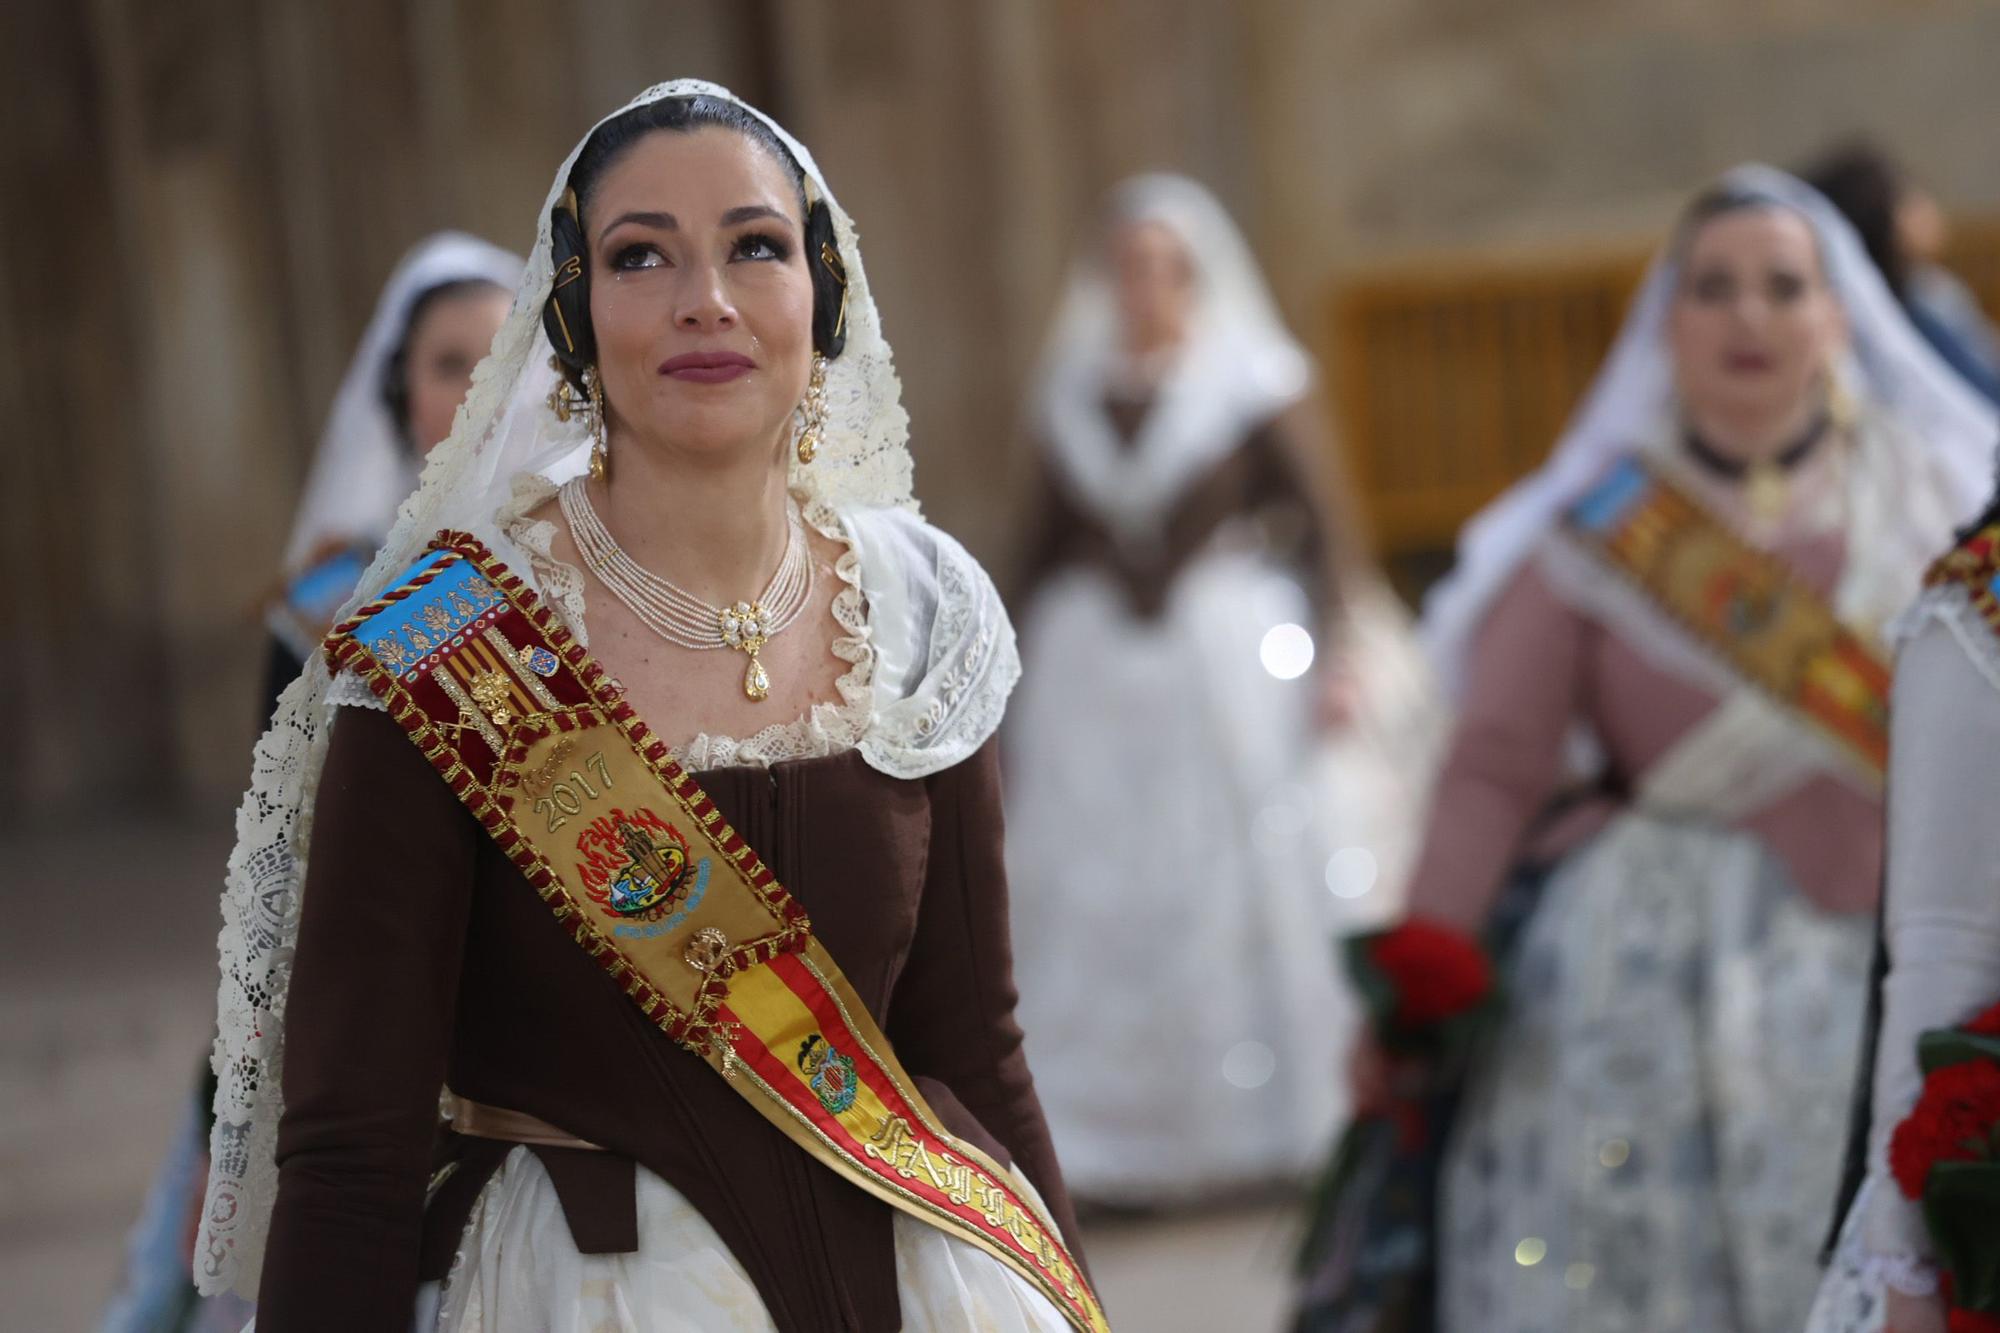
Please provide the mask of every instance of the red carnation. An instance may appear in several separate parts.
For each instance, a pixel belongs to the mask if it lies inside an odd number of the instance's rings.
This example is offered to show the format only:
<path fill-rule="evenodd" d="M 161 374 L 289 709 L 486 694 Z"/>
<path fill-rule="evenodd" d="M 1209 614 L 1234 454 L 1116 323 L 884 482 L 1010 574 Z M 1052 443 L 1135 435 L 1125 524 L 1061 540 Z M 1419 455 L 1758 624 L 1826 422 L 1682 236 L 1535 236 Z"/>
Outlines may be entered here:
<path fill-rule="evenodd" d="M 1992 1036 L 2000 1036 L 2000 1004 L 1996 1004 L 1965 1024 L 1961 1030 L 1969 1033 Z"/>
<path fill-rule="evenodd" d="M 1440 923 L 1413 918 L 1380 935 L 1369 947 L 1369 959 L 1389 982 L 1397 999 L 1395 1022 L 1407 1028 L 1421 1028 L 1453 1018 L 1478 1006 L 1489 994 L 1492 984 L 1491 968 L 1483 949 L 1463 932 Z"/>
<path fill-rule="evenodd" d="M 1993 1157 L 1996 1127 L 2000 1127 L 2000 1062 L 1977 1058 L 1941 1067 L 1927 1075 L 1920 1098 L 1907 1118 L 1894 1130 L 1889 1149 L 1889 1163 L 1902 1192 L 1913 1200 L 1920 1197 L 1932 1167 L 1939 1162 L 1985 1160 Z"/>

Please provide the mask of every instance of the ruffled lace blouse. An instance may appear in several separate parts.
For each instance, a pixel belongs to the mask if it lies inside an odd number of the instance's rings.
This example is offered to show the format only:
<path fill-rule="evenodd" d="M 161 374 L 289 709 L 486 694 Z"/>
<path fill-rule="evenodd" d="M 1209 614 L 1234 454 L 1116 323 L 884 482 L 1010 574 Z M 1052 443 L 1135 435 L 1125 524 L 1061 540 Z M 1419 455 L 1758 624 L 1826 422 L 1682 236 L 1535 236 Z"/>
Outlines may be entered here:
<path fill-rule="evenodd" d="M 816 701 L 799 718 L 771 724 L 745 739 L 702 733 L 672 751 L 674 759 L 692 771 L 730 767 L 768 767 L 783 761 L 831 756 L 856 747 L 872 723 L 875 655 L 871 640 L 868 602 L 861 589 L 859 560 L 853 540 L 837 513 L 824 503 L 795 492 L 802 517 L 811 529 L 841 547 L 833 570 L 841 585 L 830 606 L 838 631 L 830 650 L 849 667 L 835 682 L 840 702 Z M 553 554 L 556 521 L 531 516 L 557 494 L 557 486 L 539 475 L 526 475 L 515 480 L 513 497 L 497 517 L 503 532 L 527 555 L 534 581 L 580 643 L 588 647 L 583 571 Z"/>
<path fill-rule="evenodd" d="M 988 575 L 957 542 L 902 508 L 837 509 L 803 490 L 793 492 L 805 523 L 841 548 L 834 571 L 841 585 L 830 606 L 837 628 L 830 650 L 849 667 L 835 682 L 839 700 L 815 702 L 804 715 L 741 738 L 704 733 L 674 750 L 675 759 L 691 770 L 772 765 L 860 749 L 869 765 L 893 777 L 925 778 L 968 757 L 996 731 L 1020 669 L 1012 627 Z M 525 575 L 581 643 L 588 644 L 583 572 L 553 554 L 556 521 L 532 516 L 556 494 L 557 486 L 542 475 L 524 474 L 514 480 L 512 498 L 495 514 L 492 538 L 520 552 Z M 383 707 L 358 676 L 345 672 L 333 682 L 327 700 L 332 705 Z"/>

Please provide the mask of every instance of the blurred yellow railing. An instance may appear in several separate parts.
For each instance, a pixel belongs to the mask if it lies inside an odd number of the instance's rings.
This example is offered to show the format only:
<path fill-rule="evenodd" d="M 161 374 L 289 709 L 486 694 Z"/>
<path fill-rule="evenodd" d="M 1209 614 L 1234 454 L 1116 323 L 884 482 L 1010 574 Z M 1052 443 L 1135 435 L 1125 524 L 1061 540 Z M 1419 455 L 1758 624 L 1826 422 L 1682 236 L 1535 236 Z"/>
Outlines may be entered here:
<path fill-rule="evenodd" d="M 1643 253 L 1613 253 L 1580 258 L 1455 258 L 1373 271 L 1342 284 L 1332 296 L 1327 354 L 1334 402 L 1350 473 L 1379 551 L 1387 556 L 1447 548 L 1468 516 L 1541 460 L 1601 362 L 1644 265 Z"/>
<path fill-rule="evenodd" d="M 2000 321 L 2000 218 L 1981 218 L 1976 220 L 1954 219 L 1949 243 L 1943 258 L 1946 265 L 1969 285 L 1982 304 L 1990 318 Z"/>
<path fill-rule="evenodd" d="M 1450 256 L 1375 269 L 1338 283 L 1329 300 L 1324 353 L 1346 460 L 1379 552 L 1388 558 L 1449 549 L 1460 526 L 1482 505 L 1539 462 L 1561 430 L 1610 346 L 1646 261 L 1646 248 L 1636 245 L 1565 254 Z M 1956 222 L 1947 261 L 1996 317 L 2000 317 L 2000 218 Z"/>

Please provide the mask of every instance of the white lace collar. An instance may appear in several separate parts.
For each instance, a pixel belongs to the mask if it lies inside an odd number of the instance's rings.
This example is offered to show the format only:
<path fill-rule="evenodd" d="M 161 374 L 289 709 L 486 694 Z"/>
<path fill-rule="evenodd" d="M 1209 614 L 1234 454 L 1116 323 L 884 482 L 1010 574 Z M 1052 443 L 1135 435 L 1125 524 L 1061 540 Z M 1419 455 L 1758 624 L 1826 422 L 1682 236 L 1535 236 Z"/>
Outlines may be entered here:
<path fill-rule="evenodd" d="M 835 596 L 831 611 L 840 629 L 831 650 L 851 667 L 835 682 L 841 700 L 816 703 L 802 716 L 743 738 L 702 734 L 675 752 L 677 760 L 694 770 L 739 766 L 765 767 L 788 760 L 828 756 L 859 747 L 868 764 L 896 778 L 922 778 L 964 760 L 996 731 L 1020 669 L 1013 630 L 987 573 L 955 540 L 899 507 L 839 509 L 801 494 L 802 516 L 820 533 L 844 547 L 834 569 L 844 586 Z M 517 477 L 511 498 L 495 516 L 490 544 L 522 553 L 517 567 L 587 646 L 582 572 L 551 554 L 555 523 L 530 516 L 555 494 L 555 484 L 537 475 Z M 344 672 L 328 691 L 328 704 L 382 707 L 358 677 Z"/>
<path fill-rule="evenodd" d="M 832 600 L 831 613 L 840 631 L 831 644 L 832 653 L 850 666 L 835 682 L 840 702 L 815 701 L 801 717 L 769 725 L 746 739 L 702 733 L 671 752 L 677 761 L 692 771 L 729 767 L 768 767 L 781 761 L 829 756 L 857 747 L 871 722 L 875 654 L 871 643 L 868 602 L 861 591 L 858 556 L 838 514 L 825 504 L 799 494 L 802 517 L 818 533 L 842 547 L 833 570 L 843 585 Z M 530 516 L 556 494 L 557 486 L 544 477 L 528 475 L 516 479 L 513 498 L 496 517 L 503 531 L 527 556 L 532 580 L 578 640 L 588 646 L 583 572 L 553 554 L 556 523 Z"/>

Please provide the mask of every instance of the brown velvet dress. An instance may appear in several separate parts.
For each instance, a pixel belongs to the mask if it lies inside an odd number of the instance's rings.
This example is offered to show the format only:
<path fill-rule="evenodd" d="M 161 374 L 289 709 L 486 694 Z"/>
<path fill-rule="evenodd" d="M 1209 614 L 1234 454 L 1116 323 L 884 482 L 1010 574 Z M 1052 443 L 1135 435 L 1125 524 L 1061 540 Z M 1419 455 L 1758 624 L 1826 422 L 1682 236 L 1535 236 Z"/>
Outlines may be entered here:
<path fill-rule="evenodd" d="M 1069 565 L 1097 566 L 1121 585 L 1136 618 L 1157 620 L 1177 578 L 1231 520 L 1254 516 L 1266 549 L 1300 581 L 1318 624 L 1327 625 L 1338 610 L 1328 569 L 1328 535 L 1311 500 L 1312 491 L 1282 417 L 1261 423 L 1204 475 L 1191 479 L 1163 517 L 1159 544 L 1141 552 L 1130 550 L 1090 505 L 1075 494 L 1055 466 L 1044 466 L 1023 568 L 1016 582 L 1015 601 L 1024 606 L 1042 584 Z M 1103 408 L 1120 446 L 1135 449 L 1152 405 L 1150 400 L 1108 397 Z"/>
<path fill-rule="evenodd" d="M 581 950 L 385 713 L 346 708 L 335 726 L 314 814 L 313 849 L 289 1004 L 279 1188 L 261 1283 L 260 1331 L 407 1329 L 418 1282 L 443 1275 L 475 1196 L 511 1147 L 438 1130 L 439 1089 L 536 1116 L 610 1152 L 539 1148 L 580 1251 L 598 1254 L 636 1249 L 634 1162 L 661 1176 L 697 1208 L 744 1266 L 781 1331 L 892 1330 L 901 1327 L 890 1209 L 806 1157 L 702 1063 L 661 1034 Z M 697 774 L 702 785 L 798 900 L 935 1108 L 953 1132 L 1018 1166 L 1040 1192 L 1072 1247 L 1076 1230 L 1015 1026 L 997 761 L 992 741 L 964 762 L 919 781 L 890 778 L 869 767 L 858 753 Z M 459 1163 L 426 1205 L 427 1183 L 442 1160 Z"/>

